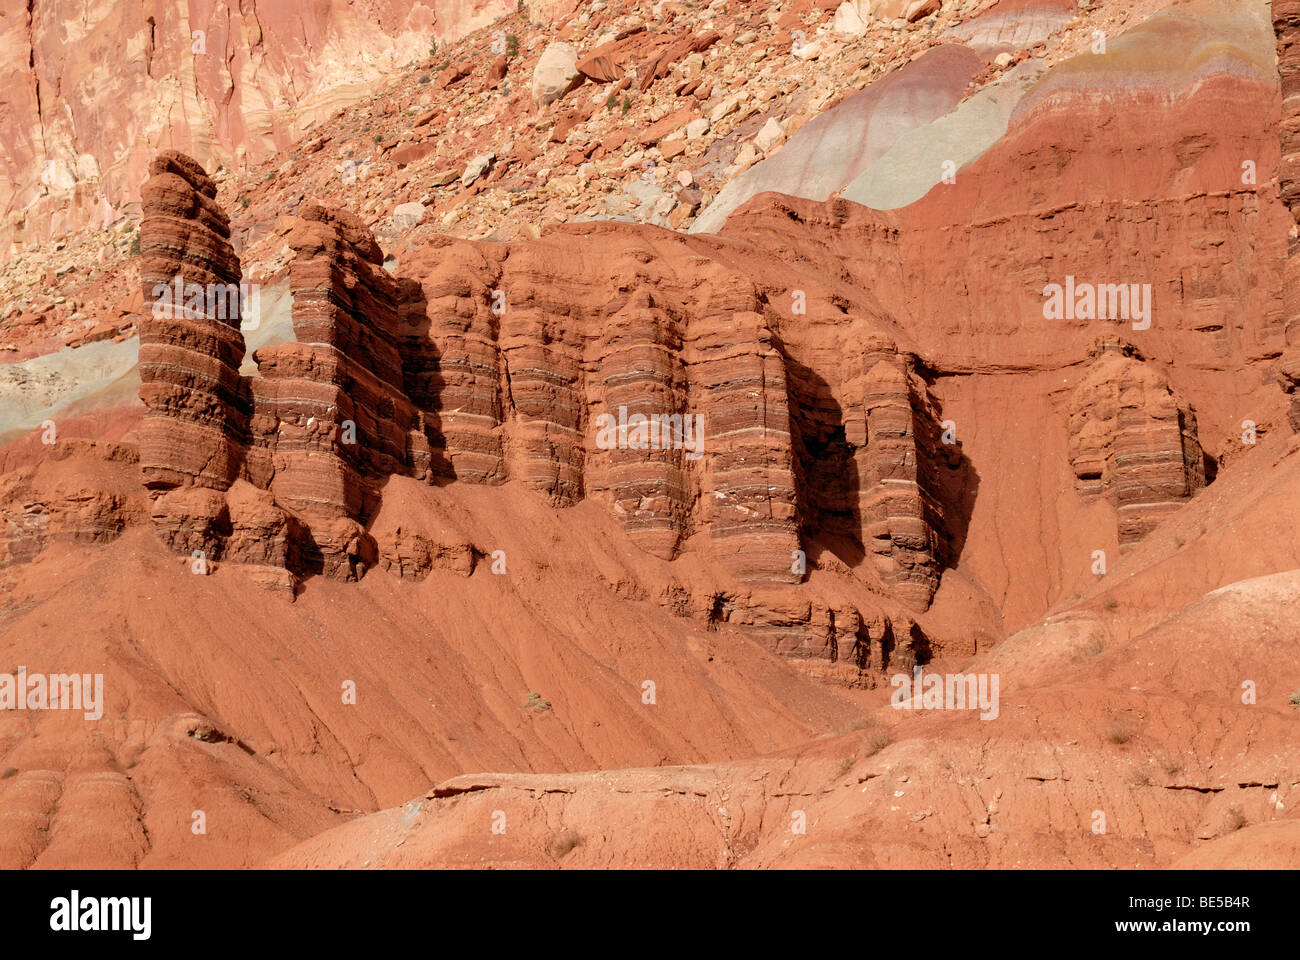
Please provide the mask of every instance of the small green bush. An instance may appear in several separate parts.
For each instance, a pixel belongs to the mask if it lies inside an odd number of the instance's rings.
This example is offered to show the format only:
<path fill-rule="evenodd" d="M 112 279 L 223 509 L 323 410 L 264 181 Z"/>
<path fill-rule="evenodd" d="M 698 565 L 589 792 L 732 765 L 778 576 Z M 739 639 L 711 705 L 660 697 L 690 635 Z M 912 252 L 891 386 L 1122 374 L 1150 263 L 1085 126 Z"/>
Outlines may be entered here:
<path fill-rule="evenodd" d="M 530 691 L 525 701 L 522 706 L 526 709 L 532 708 L 538 712 L 543 712 L 552 708 L 549 700 L 542 698 L 537 691 Z"/>

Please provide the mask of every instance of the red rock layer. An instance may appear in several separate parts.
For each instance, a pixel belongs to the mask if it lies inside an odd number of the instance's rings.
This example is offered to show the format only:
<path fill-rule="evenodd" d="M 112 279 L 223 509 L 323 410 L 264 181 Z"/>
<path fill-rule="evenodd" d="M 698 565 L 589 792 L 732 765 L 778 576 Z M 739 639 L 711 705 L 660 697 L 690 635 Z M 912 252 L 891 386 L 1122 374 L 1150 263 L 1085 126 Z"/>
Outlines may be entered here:
<path fill-rule="evenodd" d="M 407 307 L 406 370 L 411 396 L 433 413 L 453 478 L 477 483 L 521 479 L 561 506 L 593 494 L 607 500 L 634 543 L 664 560 L 676 557 L 685 539 L 707 529 L 712 554 L 739 583 L 798 582 L 805 573 L 798 559 L 801 520 L 786 371 L 788 359 L 774 334 L 772 310 L 750 277 L 711 258 L 662 252 L 633 232 L 582 227 L 550 240 L 505 246 L 442 240 L 416 252 L 402 267 L 421 277 L 423 312 Z"/>
<path fill-rule="evenodd" d="M 261 585 L 272 588 L 293 590 L 293 579 L 290 571 L 296 553 L 294 540 L 295 528 L 288 513 L 277 505 L 269 491 L 259 489 L 242 479 L 232 485 L 226 496 L 229 535 L 222 551 L 223 560 L 243 564 Z"/>
<path fill-rule="evenodd" d="M 31 560 L 52 542 L 101 543 L 114 539 L 130 524 L 144 521 L 145 513 L 138 486 L 122 482 L 123 472 L 115 467 L 137 461 L 136 451 L 132 445 L 64 437 L 45 450 L 37 462 L 0 474 L 0 502 L 6 506 L 0 513 L 0 568 Z"/>
<path fill-rule="evenodd" d="M 474 247 L 446 240 L 430 251 L 429 268 L 421 280 L 420 302 L 409 302 L 404 308 L 404 348 L 406 380 L 414 402 L 431 413 L 431 421 L 444 443 L 444 455 L 436 471 L 441 478 L 480 483 L 500 483 L 506 476 L 501 432 L 503 371 L 497 345 L 500 320 L 492 311 L 492 288 L 481 276 L 493 281 L 494 268 Z"/>
<path fill-rule="evenodd" d="M 277 503 L 290 512 L 304 529 L 299 541 L 303 567 L 345 577 L 357 573 L 358 564 L 372 564 L 376 556 L 363 527 L 378 505 L 374 485 L 395 474 L 429 475 L 429 451 L 424 422 L 405 394 L 398 331 L 402 286 L 382 269 L 382 255 L 368 230 L 350 214 L 311 206 L 296 220 L 285 239 L 295 255 L 289 272 L 295 342 L 261 349 L 254 355 L 260 375 L 252 380 L 255 411 L 248 475 L 257 486 L 268 486 Z"/>
<path fill-rule="evenodd" d="M 141 353 L 149 415 L 141 428 L 146 485 L 155 490 L 154 524 L 173 548 L 256 566 L 263 581 L 281 588 L 308 574 L 355 578 L 375 564 L 415 579 L 437 564 L 468 573 L 474 550 L 435 533 L 397 527 L 369 531 L 390 477 L 490 485 L 516 479 L 563 508 L 593 495 L 605 501 L 634 544 L 660 559 L 673 560 L 696 533 L 708 532 L 706 552 L 736 584 L 800 584 L 809 569 L 803 536 L 828 528 L 869 549 L 880 588 L 911 609 L 924 611 L 936 587 L 940 513 L 928 494 L 926 438 L 936 435 L 935 413 L 910 359 L 862 319 L 853 340 L 874 344 L 832 377 L 844 410 L 812 425 L 803 410 L 792 416 L 791 363 L 770 291 L 720 258 L 698 256 L 615 225 L 532 243 L 502 245 L 440 240 L 411 255 L 404 268 L 420 281 L 390 277 L 370 231 L 350 214 L 310 205 L 291 221 L 285 238 L 294 255 L 289 274 L 295 341 L 258 349 L 256 377 L 239 379 L 243 345 L 236 325 L 203 318 L 151 321 Z M 146 192 L 145 244 L 149 280 L 182 269 L 197 282 L 239 283 L 239 271 L 204 176 L 190 160 L 171 154 Z M 710 620 L 734 613 L 785 655 L 866 661 L 872 635 L 858 609 L 778 595 L 754 597 L 737 592 L 699 611 Z M 831 513 L 817 487 L 816 451 L 802 433 L 825 428 L 848 438 L 839 454 L 851 475 Z"/>
<path fill-rule="evenodd" d="M 489 307 L 500 311 L 500 345 L 509 391 L 508 401 L 514 426 L 508 461 L 509 473 L 548 497 L 554 505 L 571 505 L 584 497 L 584 398 L 582 388 L 583 335 L 565 314 L 562 296 L 549 286 L 511 283 L 508 288 L 500 288 Z"/>
<path fill-rule="evenodd" d="M 1122 547 L 1137 542 L 1205 485 L 1204 455 L 1197 441 L 1195 413 L 1176 397 L 1163 376 L 1144 362 L 1133 348 L 1110 341 L 1097 347 L 1091 370 L 1072 394 L 1069 415 L 1070 457 L 1078 491 L 1085 499 L 1106 496 L 1117 505 L 1119 542 Z"/>
<path fill-rule="evenodd" d="M 890 350 L 868 352 L 863 358 L 861 377 L 852 382 L 847 422 L 859 490 L 858 508 L 865 544 L 883 578 L 912 609 L 925 610 L 937 586 L 938 572 L 935 560 L 935 540 L 927 513 L 927 499 L 922 472 L 925 456 L 919 448 L 918 421 L 926 411 L 920 398 L 924 393 L 905 360 Z"/>
<path fill-rule="evenodd" d="M 206 291 L 218 284 L 225 290 L 241 281 L 240 263 L 230 243 L 229 218 L 215 201 L 216 187 L 197 163 L 172 150 L 159 155 L 150 165 L 150 179 L 143 185 L 140 272 L 146 308 L 140 326 L 140 396 L 148 411 L 142 428 L 141 467 L 146 486 L 160 491 L 192 484 L 223 491 L 237 475 L 246 437 L 249 406 L 238 371 L 245 351 L 238 318 L 228 308 L 208 311 Z M 177 276 L 185 288 L 194 283 L 206 292 L 202 311 L 175 302 Z"/>
<path fill-rule="evenodd" d="M 641 290 L 610 318 L 599 343 L 599 383 L 602 401 L 598 413 L 611 419 L 653 416 L 656 412 L 679 417 L 696 415 L 688 406 L 689 390 L 681 357 L 682 338 L 680 326 L 665 310 L 657 306 L 649 292 Z M 605 460 L 613 508 L 631 539 L 643 549 L 666 560 L 674 557 L 690 519 L 692 501 L 686 452 L 679 449 L 619 449 L 599 450 L 596 456 Z"/>
<path fill-rule="evenodd" d="M 370 233 L 349 214 L 308 207 L 286 237 L 295 254 L 289 275 L 296 342 L 265 348 L 256 354 L 260 375 L 248 381 L 238 373 L 245 348 L 236 317 L 167 310 L 151 312 L 141 330 L 141 397 L 149 410 L 140 427 L 142 476 L 155 497 L 151 516 L 162 537 L 177 550 L 204 552 L 203 560 L 232 559 L 277 571 L 353 576 L 376 555 L 363 526 L 377 504 L 373 486 L 395 473 L 432 477 L 425 419 L 406 396 L 397 328 L 401 305 L 413 286 L 392 279 L 381 269 L 382 256 Z M 143 193 L 142 282 L 150 303 L 176 275 L 187 285 L 239 287 L 240 265 L 230 246 L 227 218 L 212 200 L 216 190 L 197 164 L 178 153 L 160 155 Z M 267 577 L 277 585 L 290 584 L 289 574 L 270 572 Z M 248 482 L 233 491 L 230 484 L 240 478 Z"/>
<path fill-rule="evenodd" d="M 691 380 L 702 385 L 705 466 L 708 476 L 704 513 L 716 553 L 738 582 L 782 581 L 795 583 L 803 577 L 794 562 L 800 542 L 785 368 L 765 318 L 757 312 L 741 310 L 708 325 L 694 345 L 698 358 Z"/>

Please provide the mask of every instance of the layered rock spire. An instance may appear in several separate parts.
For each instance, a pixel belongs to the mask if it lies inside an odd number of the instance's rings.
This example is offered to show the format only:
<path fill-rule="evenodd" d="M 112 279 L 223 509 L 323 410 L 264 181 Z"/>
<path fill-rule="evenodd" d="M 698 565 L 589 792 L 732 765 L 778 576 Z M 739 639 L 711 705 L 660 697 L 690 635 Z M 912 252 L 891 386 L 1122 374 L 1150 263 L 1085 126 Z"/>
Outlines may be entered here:
<path fill-rule="evenodd" d="M 140 274 L 147 309 L 140 324 L 141 398 L 148 410 L 142 435 L 141 466 L 145 484 L 156 491 L 194 485 L 222 492 L 237 477 L 247 438 L 249 404 L 245 385 L 238 373 L 246 349 L 239 328 L 240 262 L 230 243 L 230 220 L 215 200 L 217 187 L 194 160 L 171 150 L 159 155 L 150 165 L 150 178 L 142 189 Z"/>
<path fill-rule="evenodd" d="M 509 245 L 438 239 L 407 257 L 400 276 L 389 275 L 375 240 L 359 218 L 309 204 L 285 222 L 293 340 L 257 349 L 255 375 L 240 376 L 244 347 L 238 316 L 208 309 L 208 289 L 240 289 L 241 273 L 213 184 L 193 161 L 172 152 L 158 157 L 146 187 L 142 239 L 147 306 L 176 288 L 201 290 L 196 310 L 154 311 L 142 334 L 142 472 L 158 533 L 178 551 L 251 565 L 269 584 L 291 588 L 306 575 L 358 578 L 376 564 L 415 577 L 437 557 L 464 574 L 475 566 L 469 546 L 426 543 L 418 532 L 375 521 L 391 477 L 434 483 L 518 484 L 562 509 L 592 497 L 605 504 L 633 544 L 664 562 L 700 550 L 737 588 L 705 601 L 709 620 L 735 616 L 787 655 L 868 660 L 867 644 L 885 642 L 888 621 L 846 605 L 830 608 L 786 595 L 807 577 L 809 539 L 830 535 L 860 548 L 858 574 L 906 610 L 925 611 L 937 587 L 945 532 L 931 477 L 939 417 L 911 358 L 862 315 L 848 323 L 853 349 L 825 383 L 827 405 L 806 406 L 807 373 L 787 352 L 781 317 L 763 286 L 717 257 L 659 251 L 641 235 L 608 223 L 586 234 Z M 744 590 L 762 588 L 764 599 L 740 599 Z"/>
<path fill-rule="evenodd" d="M 1118 541 L 1123 548 L 1144 538 L 1164 517 L 1206 485 L 1204 454 L 1197 439 L 1196 416 L 1188 404 L 1178 398 L 1161 373 L 1147 365 L 1133 346 L 1112 341 L 1096 345 L 1089 371 L 1071 395 L 1069 419 L 1070 457 L 1078 493 L 1086 499 L 1104 496 L 1116 505 L 1118 516 Z"/>

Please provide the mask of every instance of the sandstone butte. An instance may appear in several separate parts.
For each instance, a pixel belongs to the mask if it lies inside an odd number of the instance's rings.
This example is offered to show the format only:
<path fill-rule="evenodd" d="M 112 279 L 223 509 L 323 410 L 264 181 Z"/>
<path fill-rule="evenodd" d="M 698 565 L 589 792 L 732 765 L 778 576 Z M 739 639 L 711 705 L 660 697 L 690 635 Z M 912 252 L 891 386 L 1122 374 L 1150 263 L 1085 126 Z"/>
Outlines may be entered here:
<path fill-rule="evenodd" d="M 220 122 L 231 147 L 265 151 L 302 199 L 277 211 L 274 229 L 249 231 L 198 149 L 134 153 L 121 182 L 139 193 L 139 252 L 116 269 L 136 285 L 134 320 L 55 351 L 26 343 L 0 382 L 11 405 L 0 434 L 0 647 L 8 670 L 104 674 L 103 714 L 0 710 L 0 865 L 7 867 L 1294 867 L 1300 854 L 1300 546 L 1300 366 L 1294 277 L 1300 218 L 1300 3 L 1099 3 L 1086 14 L 1111 31 L 1098 53 L 1071 4 L 1009 0 L 972 6 L 801 3 L 771 15 L 728 0 L 664 31 L 609 19 L 601 4 L 556 13 L 560 81 L 498 140 L 592 121 L 565 111 L 595 83 L 684 103 L 654 120 L 669 137 L 697 112 L 672 71 L 688 59 L 723 90 L 710 124 L 730 131 L 739 66 L 790 53 L 790 30 L 833 50 L 839 28 L 908 57 L 795 128 L 759 121 L 769 152 L 747 165 L 694 154 L 711 193 L 693 226 L 564 217 L 507 239 L 462 237 L 423 220 L 400 234 L 309 178 L 311 158 L 281 166 L 297 128 Z M 895 680 L 915 670 L 998 679 L 993 709 L 894 709 Z M 171 283 L 239 289 L 274 255 L 258 322 L 208 309 L 152 309 Z M 700 447 L 600 443 L 599 424 L 638 416 L 701 417 Z M 432 109 L 510 80 L 508 61 L 461 67 L 440 67 Z M 456 148 L 483 161 L 466 203 L 528 158 L 469 139 Z M 98 98 L 106 138 L 134 137 L 130 110 Z M 259 16 L 266 65 L 294 46 L 282 24 Z M 1079 295 L 1064 314 L 1044 309 L 1053 283 Z M 322 49 L 309 43 L 299 66 L 319 89 Z M 391 42 L 379 28 L 356 26 L 358 50 Z M 487 47 L 488 13 L 457 28 Z M 391 175 L 434 154 L 414 141 Z M 737 36 L 773 39 L 756 61 Z M 47 211 L 71 219 L 90 193 Z M 235 87 L 250 92 L 263 74 L 250 65 Z"/>

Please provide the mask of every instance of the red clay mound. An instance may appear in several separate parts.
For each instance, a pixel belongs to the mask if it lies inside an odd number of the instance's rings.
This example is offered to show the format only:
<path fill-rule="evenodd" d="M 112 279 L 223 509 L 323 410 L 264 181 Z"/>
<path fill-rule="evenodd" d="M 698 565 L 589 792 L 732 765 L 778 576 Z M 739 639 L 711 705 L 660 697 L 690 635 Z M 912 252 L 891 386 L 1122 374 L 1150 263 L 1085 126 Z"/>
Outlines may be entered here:
<path fill-rule="evenodd" d="M 857 731 L 760 759 L 698 767 L 532 776 L 466 775 L 442 783 L 421 800 L 348 824 L 308 841 L 273 861 L 287 867 L 565 866 L 748 867 L 1160 867 L 1291 866 L 1300 771 L 1292 693 L 1300 687 L 1300 632 L 1291 613 L 1300 599 L 1300 577 L 1294 556 L 1270 561 L 1288 572 L 1232 581 L 1266 559 L 1268 543 L 1234 556 L 1204 538 L 1178 550 L 1180 563 L 1232 582 L 1186 603 L 1161 596 L 1163 583 L 1178 582 L 1190 593 L 1209 585 L 1130 558 L 1104 580 L 1121 582 L 1116 603 L 1088 601 L 1061 610 L 964 667 L 965 674 L 998 679 L 995 709 L 893 709 L 879 693 L 879 708 L 856 723 Z M 1279 462 L 1258 464 L 1252 480 L 1268 491 L 1239 509 L 1237 523 L 1269 522 L 1279 502 L 1294 502 L 1296 443 Z M 1189 520 L 1218 526 L 1222 504 L 1196 504 Z"/>

